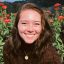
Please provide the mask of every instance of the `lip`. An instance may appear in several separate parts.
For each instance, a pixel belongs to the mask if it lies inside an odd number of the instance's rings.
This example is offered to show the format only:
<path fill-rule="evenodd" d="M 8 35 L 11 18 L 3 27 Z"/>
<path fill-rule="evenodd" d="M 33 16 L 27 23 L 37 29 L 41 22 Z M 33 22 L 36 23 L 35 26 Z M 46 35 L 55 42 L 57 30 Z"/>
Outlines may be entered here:
<path fill-rule="evenodd" d="M 26 35 L 36 35 L 34 33 L 30 34 L 32 33 L 23 33 Z"/>

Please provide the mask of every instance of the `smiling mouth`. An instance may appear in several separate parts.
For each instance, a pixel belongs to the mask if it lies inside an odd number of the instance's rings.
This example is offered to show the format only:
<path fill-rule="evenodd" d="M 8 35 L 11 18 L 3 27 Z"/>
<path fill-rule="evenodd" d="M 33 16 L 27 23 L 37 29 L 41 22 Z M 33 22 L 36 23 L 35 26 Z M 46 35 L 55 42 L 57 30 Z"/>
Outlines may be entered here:
<path fill-rule="evenodd" d="M 35 35 L 25 35 L 28 37 L 33 37 Z"/>
<path fill-rule="evenodd" d="M 26 36 L 30 38 L 34 36 L 36 34 L 25 34 Z"/>

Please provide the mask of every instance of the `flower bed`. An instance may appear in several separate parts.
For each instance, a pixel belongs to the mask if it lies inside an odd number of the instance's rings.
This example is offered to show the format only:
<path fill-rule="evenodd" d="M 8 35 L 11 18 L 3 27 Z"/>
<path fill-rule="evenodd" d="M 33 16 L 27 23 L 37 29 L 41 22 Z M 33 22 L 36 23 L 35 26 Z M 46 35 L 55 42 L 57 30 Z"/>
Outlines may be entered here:
<path fill-rule="evenodd" d="M 15 13 L 12 13 L 8 14 L 6 10 L 7 8 L 7 6 L 2 3 L 0 3 L 0 64 L 3 64 L 3 53 L 2 55 L 3 51 L 3 46 L 5 42 L 5 40 L 10 34 L 11 36 L 11 30 L 13 26 L 13 24 L 15 20 Z"/>

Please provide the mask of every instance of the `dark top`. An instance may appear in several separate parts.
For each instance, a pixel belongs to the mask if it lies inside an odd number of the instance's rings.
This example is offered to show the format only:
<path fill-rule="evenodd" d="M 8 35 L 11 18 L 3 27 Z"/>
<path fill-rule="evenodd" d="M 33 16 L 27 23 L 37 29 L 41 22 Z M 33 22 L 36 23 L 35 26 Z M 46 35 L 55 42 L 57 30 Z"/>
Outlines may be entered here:
<path fill-rule="evenodd" d="M 13 45 L 12 46 L 12 41 L 10 40 L 8 40 L 5 44 L 3 48 L 4 64 L 61 64 L 61 61 L 59 56 L 56 51 L 56 50 L 52 45 L 51 47 L 48 43 L 47 48 L 44 48 L 44 52 L 40 55 L 42 56 L 40 56 L 37 54 L 32 51 L 34 50 L 24 51 L 20 48 L 20 52 L 19 50 L 15 51 L 14 51 L 12 47 Z M 16 53 L 17 53 L 17 54 L 16 55 Z M 26 55 L 27 55 L 27 56 L 26 57 Z"/>

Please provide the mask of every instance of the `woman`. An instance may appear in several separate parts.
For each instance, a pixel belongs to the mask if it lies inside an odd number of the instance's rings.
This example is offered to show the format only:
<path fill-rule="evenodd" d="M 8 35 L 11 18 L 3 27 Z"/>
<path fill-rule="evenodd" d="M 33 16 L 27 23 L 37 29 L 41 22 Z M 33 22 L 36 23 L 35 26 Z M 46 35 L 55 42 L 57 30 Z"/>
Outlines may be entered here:
<path fill-rule="evenodd" d="M 40 9 L 35 5 L 31 3 L 27 3 L 23 5 L 19 10 L 17 14 L 13 30 L 12 31 L 12 36 L 6 40 L 6 42 L 3 48 L 4 64 L 61 64 L 61 61 L 59 55 L 58 55 L 56 50 L 52 45 L 52 31 L 49 26 L 46 19 L 45 19 L 43 11 Z"/>

